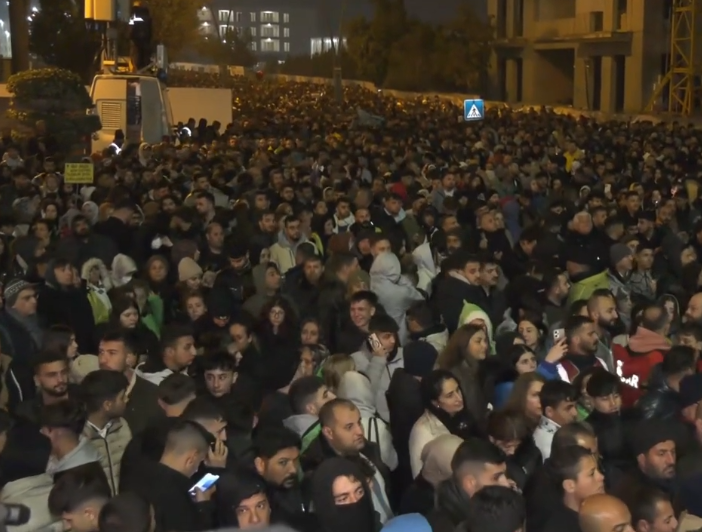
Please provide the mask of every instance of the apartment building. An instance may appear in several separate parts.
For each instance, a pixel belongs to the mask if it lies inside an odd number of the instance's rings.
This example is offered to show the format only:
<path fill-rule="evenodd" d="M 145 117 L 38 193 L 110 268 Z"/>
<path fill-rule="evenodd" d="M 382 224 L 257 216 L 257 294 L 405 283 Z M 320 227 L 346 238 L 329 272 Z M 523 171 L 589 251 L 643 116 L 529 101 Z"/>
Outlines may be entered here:
<path fill-rule="evenodd" d="M 572 105 L 577 108 L 608 112 L 640 112 L 647 104 L 657 84 L 668 69 L 669 34 L 671 14 L 670 0 L 488 0 L 488 14 L 495 26 L 497 39 L 492 63 L 491 76 L 492 97 L 515 103 Z"/>
<path fill-rule="evenodd" d="M 214 0 L 200 15 L 203 31 L 210 34 L 226 35 L 228 31 L 247 31 L 253 39 L 251 48 L 263 60 L 279 58 L 281 60 L 288 55 L 310 54 L 311 39 L 318 37 L 320 33 L 318 27 L 318 11 L 307 1 L 281 0 L 261 1 L 249 0 Z"/>

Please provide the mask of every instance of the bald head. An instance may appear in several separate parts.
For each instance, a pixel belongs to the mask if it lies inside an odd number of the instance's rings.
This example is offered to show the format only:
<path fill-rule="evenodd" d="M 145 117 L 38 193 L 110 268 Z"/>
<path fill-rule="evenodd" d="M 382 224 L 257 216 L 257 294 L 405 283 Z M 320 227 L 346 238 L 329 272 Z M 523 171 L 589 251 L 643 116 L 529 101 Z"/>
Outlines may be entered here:
<path fill-rule="evenodd" d="M 586 499 L 581 506 L 579 513 L 579 522 L 582 532 L 634 532 L 631 523 L 631 515 L 627 507 L 622 501 L 615 497 L 604 494 L 597 494 Z"/>
<path fill-rule="evenodd" d="M 698 293 L 693 295 L 688 304 L 688 306 L 685 314 L 684 321 L 689 322 L 698 323 L 702 322 L 702 293 Z"/>

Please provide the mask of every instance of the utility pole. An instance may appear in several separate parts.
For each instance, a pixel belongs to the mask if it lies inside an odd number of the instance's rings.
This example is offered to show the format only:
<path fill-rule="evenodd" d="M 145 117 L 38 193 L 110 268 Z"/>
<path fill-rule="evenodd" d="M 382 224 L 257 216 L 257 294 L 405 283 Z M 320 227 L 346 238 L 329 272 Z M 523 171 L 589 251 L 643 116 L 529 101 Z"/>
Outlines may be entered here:
<path fill-rule="evenodd" d="M 12 57 L 11 56 L 12 73 L 17 73 L 22 71 L 29 70 L 29 26 L 28 22 L 29 12 L 29 4 L 28 0 L 9 0 L 10 41 Z"/>

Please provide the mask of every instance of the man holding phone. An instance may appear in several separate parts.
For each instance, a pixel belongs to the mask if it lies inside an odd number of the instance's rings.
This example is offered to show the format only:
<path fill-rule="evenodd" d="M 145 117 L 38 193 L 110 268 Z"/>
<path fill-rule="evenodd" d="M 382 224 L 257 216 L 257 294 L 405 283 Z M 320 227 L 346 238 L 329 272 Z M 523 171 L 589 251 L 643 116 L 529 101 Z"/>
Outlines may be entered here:
<path fill-rule="evenodd" d="M 181 421 L 169 430 L 164 451 L 158 463 L 145 463 L 138 473 L 133 475 L 125 489 L 141 495 L 153 506 L 157 529 L 175 532 L 193 532 L 210 529 L 213 525 L 214 507 L 211 500 L 217 480 L 216 475 L 210 475 L 194 484 L 192 478 L 210 453 L 209 435 L 203 427 L 193 421 Z"/>

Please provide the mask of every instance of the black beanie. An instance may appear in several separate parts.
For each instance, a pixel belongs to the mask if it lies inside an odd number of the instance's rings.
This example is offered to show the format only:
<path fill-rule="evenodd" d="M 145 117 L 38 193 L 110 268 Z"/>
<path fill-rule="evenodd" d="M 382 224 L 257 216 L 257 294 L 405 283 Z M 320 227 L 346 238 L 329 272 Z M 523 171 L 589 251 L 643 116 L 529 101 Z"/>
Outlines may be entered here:
<path fill-rule="evenodd" d="M 409 374 L 416 377 L 423 377 L 429 374 L 434 368 L 438 354 L 436 347 L 425 341 L 419 340 L 409 343 L 403 350 L 404 370 Z"/>

